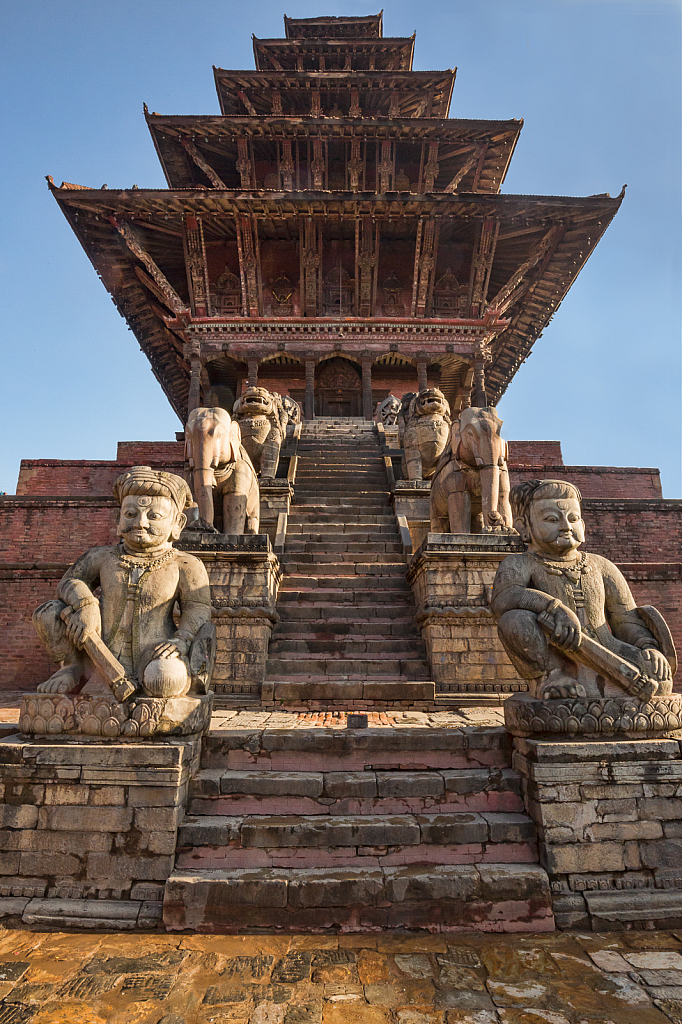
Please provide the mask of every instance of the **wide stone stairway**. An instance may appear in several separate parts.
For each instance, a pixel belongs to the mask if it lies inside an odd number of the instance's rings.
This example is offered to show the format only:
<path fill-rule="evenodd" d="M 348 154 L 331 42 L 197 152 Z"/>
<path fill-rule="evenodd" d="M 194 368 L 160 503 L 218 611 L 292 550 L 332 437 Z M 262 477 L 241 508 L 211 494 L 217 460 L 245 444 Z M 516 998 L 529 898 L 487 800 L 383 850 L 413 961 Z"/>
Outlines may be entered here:
<path fill-rule="evenodd" d="M 278 598 L 280 621 L 275 628 L 269 650 L 267 679 L 274 687 L 274 700 L 292 707 L 302 701 L 310 708 L 375 708 L 379 706 L 415 706 L 435 698 L 424 647 L 414 619 L 414 601 L 404 575 L 407 568 L 390 499 L 375 425 L 351 418 L 304 422 L 298 450 L 295 501 L 290 511 L 285 552 L 280 560 L 285 575 Z"/>
<path fill-rule="evenodd" d="M 500 709 L 434 710 L 433 689 L 419 633 L 375 429 L 363 421 L 318 421 L 304 425 L 299 448 L 299 466 L 283 564 L 285 575 L 278 603 L 281 618 L 271 642 L 268 679 L 283 710 L 222 710 L 215 713 L 210 734 L 203 739 L 201 768 L 190 783 L 188 812 L 179 830 L 175 870 L 166 884 L 163 921 L 168 929 L 232 932 L 248 929 L 369 931 L 384 928 L 424 928 L 429 930 L 544 931 L 553 927 L 548 877 L 539 865 L 534 823 L 524 812 L 519 775 L 512 769 L 510 748 Z M 347 712 L 366 709 L 369 728 L 347 728 Z"/>

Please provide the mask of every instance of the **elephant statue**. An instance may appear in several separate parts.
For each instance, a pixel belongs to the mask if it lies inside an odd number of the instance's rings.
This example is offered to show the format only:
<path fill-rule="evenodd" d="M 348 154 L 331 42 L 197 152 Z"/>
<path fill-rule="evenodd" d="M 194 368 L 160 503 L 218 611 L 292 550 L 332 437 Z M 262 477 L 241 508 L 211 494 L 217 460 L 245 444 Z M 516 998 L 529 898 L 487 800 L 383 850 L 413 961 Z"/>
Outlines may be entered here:
<path fill-rule="evenodd" d="M 432 482 L 430 500 L 431 532 L 469 533 L 512 530 L 512 514 L 509 497 L 510 491 L 507 444 L 500 436 L 502 421 L 493 407 L 480 408 L 473 407 L 463 410 L 459 418 L 452 424 L 450 443 L 440 459 Z"/>
<path fill-rule="evenodd" d="M 209 526 L 215 526 L 214 493 L 222 499 L 223 533 L 237 535 L 259 533 L 260 497 L 256 473 L 247 452 L 242 444 L 239 424 L 231 418 L 229 412 L 219 407 L 199 407 L 191 412 L 186 425 L 186 453 L 193 484 L 193 494 L 198 506 L 201 519 Z"/>
<path fill-rule="evenodd" d="M 394 426 L 397 424 L 401 401 L 391 394 L 376 406 L 376 414 L 384 426 Z"/>
<path fill-rule="evenodd" d="M 416 393 L 409 393 L 403 397 L 398 419 L 401 445 L 404 451 L 403 466 L 403 476 L 409 480 L 425 480 L 433 476 L 439 459 L 447 445 L 450 433 L 451 419 L 449 404 L 441 391 L 436 388 L 428 388 Z"/>
<path fill-rule="evenodd" d="M 255 386 L 249 386 L 241 397 L 233 405 L 233 415 L 239 424 L 243 444 L 262 482 L 274 479 L 277 471 L 282 442 L 285 436 L 288 419 L 280 395 Z"/>

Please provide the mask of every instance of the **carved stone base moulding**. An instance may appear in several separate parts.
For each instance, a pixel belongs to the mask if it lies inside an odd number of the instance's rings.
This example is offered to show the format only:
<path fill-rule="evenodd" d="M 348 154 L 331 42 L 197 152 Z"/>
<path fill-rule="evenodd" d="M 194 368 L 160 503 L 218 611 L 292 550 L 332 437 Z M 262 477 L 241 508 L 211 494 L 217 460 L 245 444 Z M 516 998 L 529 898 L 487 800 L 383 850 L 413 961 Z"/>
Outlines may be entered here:
<path fill-rule="evenodd" d="M 21 732 L 27 735 L 49 736 L 50 738 L 74 736 L 123 740 L 147 739 L 151 737 L 201 735 L 209 729 L 214 694 L 168 698 L 140 698 L 121 703 L 111 694 L 31 694 L 24 695 L 20 711 L 19 724 Z"/>
<path fill-rule="evenodd" d="M 584 736 L 645 738 L 661 736 L 682 738 L 682 694 L 654 697 L 644 703 L 625 695 L 599 698 L 571 698 L 539 700 L 525 694 L 516 694 L 504 701 L 505 727 L 511 735 L 521 737 L 548 738 Z"/>

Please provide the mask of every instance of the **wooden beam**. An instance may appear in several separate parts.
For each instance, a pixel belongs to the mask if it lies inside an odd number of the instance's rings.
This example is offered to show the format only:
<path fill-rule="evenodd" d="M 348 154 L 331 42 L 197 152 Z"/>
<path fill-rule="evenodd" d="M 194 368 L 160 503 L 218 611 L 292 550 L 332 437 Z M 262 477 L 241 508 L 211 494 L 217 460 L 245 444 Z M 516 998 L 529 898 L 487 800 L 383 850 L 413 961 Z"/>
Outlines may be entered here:
<path fill-rule="evenodd" d="M 530 255 L 488 304 L 488 308 L 502 314 L 518 297 L 518 289 L 528 274 L 535 266 L 553 253 L 565 230 L 564 224 L 554 224 L 543 237 Z M 525 288 L 530 286 L 530 282 L 525 282 Z"/>
<path fill-rule="evenodd" d="M 163 300 L 176 315 L 187 311 L 187 307 L 155 262 L 149 255 L 141 244 L 133 227 L 125 222 L 120 223 L 113 217 L 109 217 L 110 221 L 124 241 L 130 251 L 147 269 L 163 296 Z"/>
<path fill-rule="evenodd" d="M 417 296 L 417 289 L 419 277 L 419 264 L 421 252 L 421 245 L 423 230 L 424 219 L 420 217 L 417 226 L 415 245 L 415 252 L 412 294 L 410 316 L 414 318 L 416 314 Z"/>
<path fill-rule="evenodd" d="M 429 142 L 428 153 L 428 158 L 424 168 L 424 192 L 430 192 L 434 191 L 436 178 L 437 178 L 439 169 L 438 159 L 439 142 Z"/>
<path fill-rule="evenodd" d="M 485 219 L 481 225 L 477 243 L 472 260 L 469 290 L 469 316 L 475 319 L 479 317 L 484 306 L 487 292 L 499 229 L 499 220 Z"/>
<path fill-rule="evenodd" d="M 248 140 L 244 138 L 237 139 L 238 153 L 238 158 L 236 162 L 236 168 L 240 175 L 242 189 L 252 189 L 254 179 L 252 161 L 249 152 Z"/>
<path fill-rule="evenodd" d="M 360 222 L 360 243 L 357 264 L 359 275 L 359 282 L 356 282 L 356 293 L 358 297 L 358 314 L 362 317 L 369 317 L 373 316 L 372 307 L 373 288 L 374 280 L 374 271 L 376 263 L 375 240 L 375 229 L 370 216 L 363 216 Z"/>
<path fill-rule="evenodd" d="M 188 284 L 193 308 L 193 312 L 196 317 L 206 317 L 210 315 L 210 307 L 209 284 L 203 228 L 201 218 L 188 214 L 183 218 L 184 226 L 183 244 Z"/>
<path fill-rule="evenodd" d="M 237 92 L 237 97 L 241 100 L 247 111 L 251 116 L 257 116 L 257 112 L 255 108 L 250 100 L 243 90 Z"/>
<path fill-rule="evenodd" d="M 434 218 L 423 219 L 423 230 L 421 234 L 421 243 L 419 255 L 415 259 L 415 274 L 416 280 L 413 295 L 413 316 L 423 317 L 430 302 L 430 298 L 435 271 L 438 240 L 438 225 Z"/>
<path fill-rule="evenodd" d="M 318 300 L 321 257 L 319 251 L 319 233 L 316 224 L 312 217 L 302 219 L 301 232 L 301 242 L 303 281 L 303 286 L 301 300 L 305 317 L 314 317 L 318 315 Z"/>
<path fill-rule="evenodd" d="M 473 167 L 481 156 L 481 152 L 485 152 L 486 146 L 476 146 L 467 159 L 454 176 L 445 188 L 444 192 L 452 193 L 456 192 L 459 185 L 462 180 Z"/>
<path fill-rule="evenodd" d="M 254 234 L 257 230 L 257 223 L 247 214 L 239 214 L 236 219 L 239 263 L 240 267 L 240 277 L 242 284 L 242 303 L 245 317 L 258 317 L 260 313 L 259 295 L 261 290 L 259 285 L 260 271 L 258 256 L 258 241 Z"/>
<path fill-rule="evenodd" d="M 379 166 L 379 176 L 380 184 L 379 189 L 382 194 L 391 190 L 394 177 L 395 167 L 395 160 L 394 147 L 391 140 L 383 140 L 381 144 L 381 156 Z"/>
<path fill-rule="evenodd" d="M 222 180 L 208 163 L 193 143 L 188 139 L 181 138 L 180 143 L 196 165 L 204 172 L 211 182 L 214 188 L 227 191 L 227 187 Z"/>

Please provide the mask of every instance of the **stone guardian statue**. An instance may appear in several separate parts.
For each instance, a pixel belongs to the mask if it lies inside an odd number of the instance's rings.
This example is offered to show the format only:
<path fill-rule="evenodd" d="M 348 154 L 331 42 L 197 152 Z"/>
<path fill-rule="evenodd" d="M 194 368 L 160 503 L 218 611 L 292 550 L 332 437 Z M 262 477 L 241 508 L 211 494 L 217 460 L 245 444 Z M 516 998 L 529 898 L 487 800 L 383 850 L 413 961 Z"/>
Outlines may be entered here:
<path fill-rule="evenodd" d="M 199 558 L 173 547 L 186 523 L 185 509 L 192 503 L 191 491 L 180 476 L 137 465 L 117 478 L 113 490 L 120 507 L 117 531 L 120 544 L 90 548 L 68 569 L 57 587 L 57 599 L 42 604 L 32 616 L 37 633 L 60 668 L 37 688 L 42 693 L 79 693 L 88 684 L 94 684 L 96 693 L 109 689 L 120 702 L 138 694 L 155 697 L 179 697 L 191 691 L 206 693 L 215 657 L 215 628 L 211 623 L 211 602 L 207 572 Z M 176 603 L 181 613 L 176 626 L 174 618 Z"/>
<path fill-rule="evenodd" d="M 527 545 L 526 552 L 510 555 L 501 562 L 494 581 L 491 605 L 502 644 L 520 676 L 529 681 L 530 695 L 540 700 L 577 697 L 604 697 L 628 694 L 641 702 L 670 694 L 677 663 L 675 648 L 664 618 L 652 606 L 637 607 L 627 583 L 617 567 L 603 556 L 579 551 L 585 537 L 578 488 L 560 480 L 530 480 L 513 487 L 510 495 L 515 527 Z"/>

